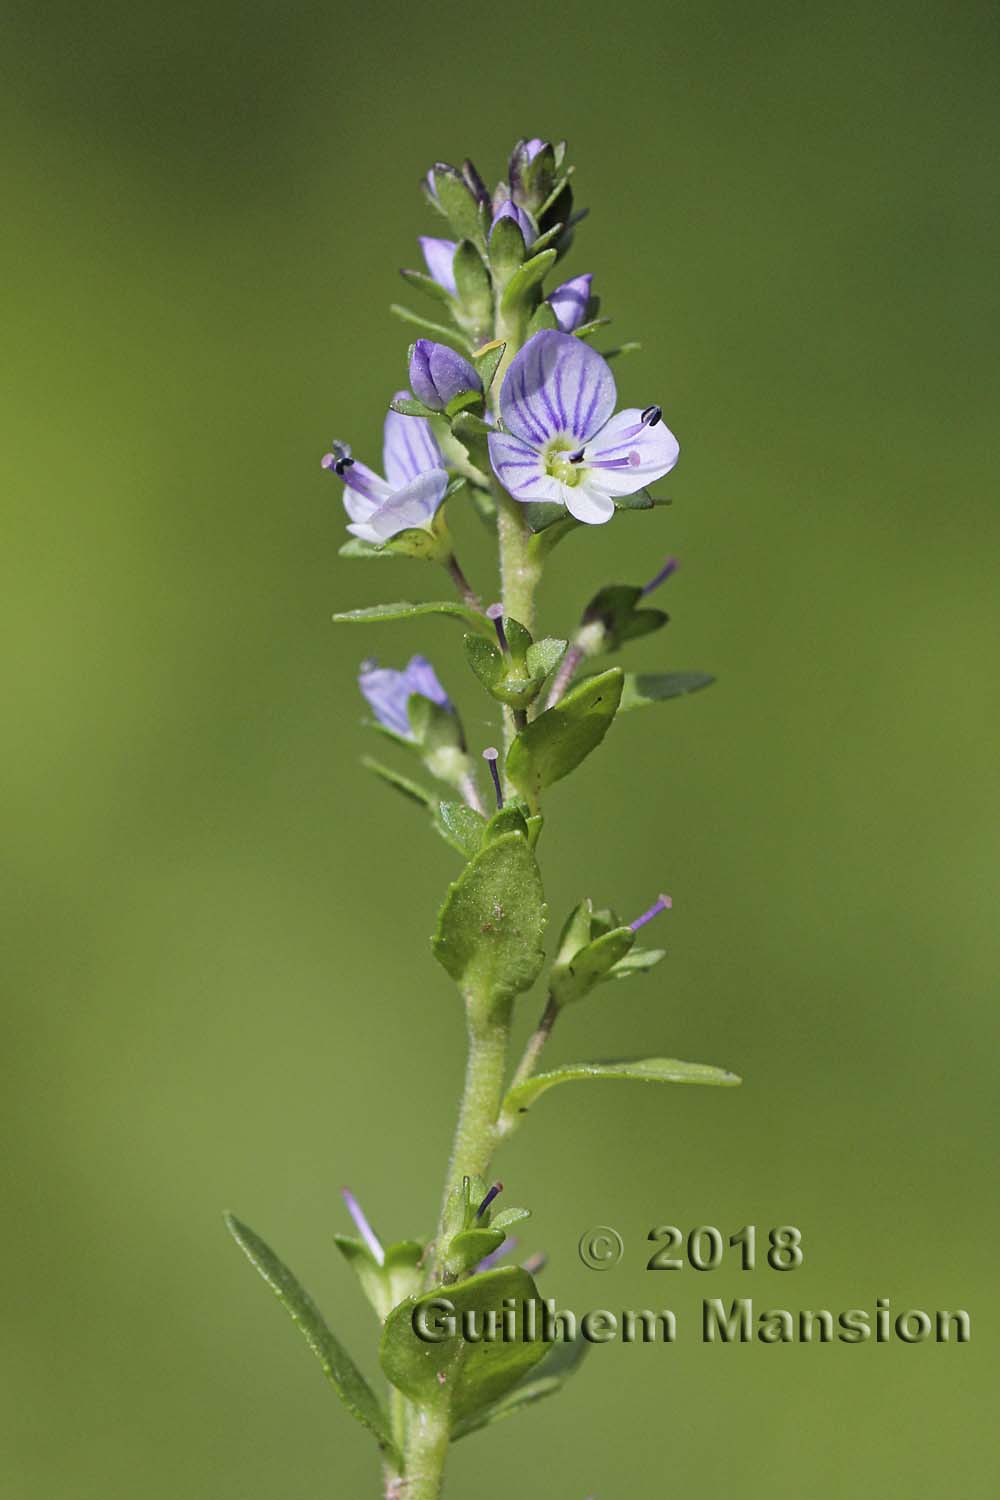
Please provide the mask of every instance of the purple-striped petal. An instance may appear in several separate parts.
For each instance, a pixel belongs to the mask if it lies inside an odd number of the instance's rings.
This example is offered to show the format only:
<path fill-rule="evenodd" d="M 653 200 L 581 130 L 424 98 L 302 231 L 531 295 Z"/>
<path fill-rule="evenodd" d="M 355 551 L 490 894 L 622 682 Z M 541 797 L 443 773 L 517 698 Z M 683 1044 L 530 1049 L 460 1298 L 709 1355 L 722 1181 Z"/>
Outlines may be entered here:
<path fill-rule="evenodd" d="M 662 477 L 674 467 L 679 455 L 679 444 L 673 434 L 660 419 L 654 425 L 643 421 L 643 412 L 638 409 L 625 409 L 615 415 L 585 447 L 582 467 L 585 471 L 587 485 L 610 495 L 631 494 Z"/>
<path fill-rule="evenodd" d="M 428 527 L 443 499 L 448 483 L 448 475 L 444 469 L 434 468 L 419 475 L 393 494 L 382 506 L 367 517 L 366 521 L 380 541 L 386 541 L 403 530 Z M 403 418 L 404 422 L 418 419 Z"/>
<path fill-rule="evenodd" d="M 410 385 L 416 398 L 435 411 L 442 411 L 454 397 L 468 391 L 482 391 L 482 381 L 473 366 L 448 346 L 425 339 L 418 339 L 412 347 L 409 368 Z"/>
<path fill-rule="evenodd" d="M 555 437 L 564 437 L 581 447 L 605 425 L 613 410 L 616 397 L 615 381 L 605 360 L 583 340 L 552 330 L 546 330 L 533 335 L 515 357 L 505 377 L 500 396 L 501 417 L 507 430 L 538 449 Z"/>
<path fill-rule="evenodd" d="M 561 330 L 566 333 L 571 333 L 584 322 L 591 293 L 592 275 L 588 273 L 577 277 L 557 287 L 547 299 Z"/>
<path fill-rule="evenodd" d="M 506 433 L 491 433 L 488 439 L 491 464 L 504 488 L 516 499 L 522 502 L 551 502 L 564 504 L 564 486 L 546 472 L 543 460 L 536 448 L 517 437 Z"/>
<path fill-rule="evenodd" d="M 453 260 L 457 243 L 446 239 L 421 236 L 419 242 L 427 269 L 432 279 L 454 295 L 457 291 L 453 267 Z"/>
<path fill-rule="evenodd" d="M 385 418 L 383 454 L 385 475 L 392 489 L 398 489 L 428 470 L 442 467 L 443 461 L 441 451 L 426 419 L 402 415 L 390 410 Z M 410 399 L 410 392 L 396 392 L 396 399 Z"/>
<path fill-rule="evenodd" d="M 390 485 L 373 471 L 360 462 L 356 461 L 344 470 L 342 477 L 345 487 L 345 505 L 348 501 L 347 491 L 353 492 L 354 496 L 369 503 L 369 510 L 383 504 L 392 492 Z M 353 512 L 348 504 L 349 514 Z"/>

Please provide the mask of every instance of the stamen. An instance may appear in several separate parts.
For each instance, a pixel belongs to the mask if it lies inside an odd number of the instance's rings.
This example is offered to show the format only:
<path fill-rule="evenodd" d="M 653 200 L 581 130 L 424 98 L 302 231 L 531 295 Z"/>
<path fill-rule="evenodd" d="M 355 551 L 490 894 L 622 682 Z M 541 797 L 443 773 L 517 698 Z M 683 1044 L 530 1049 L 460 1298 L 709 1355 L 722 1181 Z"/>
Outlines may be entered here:
<path fill-rule="evenodd" d="M 503 624 L 504 609 L 502 603 L 496 603 L 487 608 L 485 614 L 493 623 L 501 650 L 505 655 L 509 655 L 509 648 Z"/>
<path fill-rule="evenodd" d="M 476 1219 L 480 1218 L 494 1200 L 503 1189 L 503 1183 L 497 1180 L 490 1188 L 485 1195 L 476 1212 Z"/>
<path fill-rule="evenodd" d="M 548 1256 L 543 1252 L 536 1252 L 522 1263 L 522 1269 L 530 1275 L 534 1275 L 539 1273 L 544 1268 L 548 1261 Z"/>
<path fill-rule="evenodd" d="M 669 895 L 661 894 L 653 905 L 646 912 L 629 924 L 632 931 L 636 932 L 662 912 L 672 908 L 672 900 Z"/>
<path fill-rule="evenodd" d="M 585 449 L 581 448 L 568 455 L 568 462 L 573 463 L 579 463 L 583 461 Z"/>
<path fill-rule="evenodd" d="M 642 596 L 649 594 L 677 570 L 679 563 L 675 557 L 669 557 L 654 577 L 642 588 Z"/>
<path fill-rule="evenodd" d="M 643 426 L 654 427 L 662 420 L 662 408 L 658 405 L 651 405 L 642 411 L 641 418 Z"/>
<path fill-rule="evenodd" d="M 493 782 L 498 810 L 502 810 L 504 806 L 504 799 L 497 764 L 499 753 L 495 747 L 489 747 L 482 752 L 484 758 L 488 764 Z"/>
<path fill-rule="evenodd" d="M 321 461 L 321 467 L 328 470 L 332 469 L 338 476 L 343 477 L 345 470 L 353 465 L 355 461 L 352 456 L 350 447 L 346 444 L 334 440 L 331 452 L 324 455 Z"/>
<path fill-rule="evenodd" d="M 384 1265 L 385 1255 L 383 1247 L 367 1219 L 357 1200 L 351 1191 L 346 1187 L 341 1189 L 342 1196 L 352 1219 L 359 1233 L 379 1266 Z"/>

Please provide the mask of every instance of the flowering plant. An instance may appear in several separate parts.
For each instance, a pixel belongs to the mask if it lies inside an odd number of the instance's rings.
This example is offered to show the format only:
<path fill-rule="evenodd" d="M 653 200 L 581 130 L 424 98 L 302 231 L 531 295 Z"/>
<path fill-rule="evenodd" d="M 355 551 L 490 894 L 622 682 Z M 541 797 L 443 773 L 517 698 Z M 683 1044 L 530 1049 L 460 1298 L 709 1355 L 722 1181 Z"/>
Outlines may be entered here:
<path fill-rule="evenodd" d="M 560 1013 L 605 982 L 632 979 L 659 964 L 664 950 L 639 945 L 637 934 L 672 904 L 665 894 L 631 922 L 585 898 L 566 918 L 546 980 L 547 1001 L 523 1056 L 507 1078 L 513 1004 L 544 970 L 547 912 L 538 860 L 546 790 L 598 749 L 617 715 L 687 694 L 713 680 L 703 672 L 632 673 L 594 661 L 667 624 L 667 616 L 646 601 L 676 568 L 670 558 L 646 585 L 608 584 L 591 599 L 566 637 L 537 636 L 534 603 L 545 561 L 571 529 L 608 524 L 619 512 L 651 512 L 660 502 L 648 489 L 675 467 L 680 449 L 657 404 L 620 408 L 610 361 L 629 347 L 599 354 L 590 341 L 604 325 L 586 273 L 543 295 L 544 280 L 568 250 L 578 221 L 564 146 L 533 139 L 516 144 L 506 178 L 491 195 L 473 164 L 434 166 L 423 185 L 428 202 L 448 223 L 450 235 L 419 240 L 426 269 L 402 274 L 443 308 L 447 325 L 396 307 L 423 335 L 409 349 L 409 389 L 395 394 L 385 419 L 381 476 L 336 440 L 321 463 L 341 484 L 350 537 L 340 552 L 349 559 L 406 555 L 442 565 L 457 590 L 453 600 L 380 604 L 335 616 L 354 625 L 445 614 L 462 624 L 468 666 L 500 714 L 500 746 L 481 750 L 491 778 L 485 790 L 457 710 L 428 659 L 415 654 L 401 670 L 364 662 L 358 682 L 380 732 L 421 763 L 443 790 L 433 790 L 377 760 L 365 760 L 370 771 L 418 805 L 463 864 L 441 907 L 431 947 L 461 995 L 469 1038 L 468 1067 L 436 1227 L 431 1237 L 382 1242 L 349 1190 L 343 1196 L 357 1234 L 335 1239 L 377 1315 L 387 1403 L 374 1391 L 288 1268 L 250 1228 L 228 1215 L 229 1229 L 299 1326 L 345 1406 L 373 1435 L 381 1451 L 385 1495 L 427 1500 L 439 1494 L 449 1444 L 561 1388 L 586 1346 L 535 1343 L 519 1321 L 536 1299 L 542 1256 L 516 1262 L 510 1228 L 530 1216 L 525 1208 L 497 1205 L 500 1183 L 490 1183 L 493 1157 L 542 1094 L 565 1081 L 606 1079 L 727 1085 L 740 1081 L 725 1069 L 658 1058 L 538 1067 Z M 456 558 L 446 516 L 450 505 L 471 503 L 496 538 L 502 597 L 485 609 Z M 499 1345 L 456 1339 L 422 1343 L 416 1325 L 444 1290 L 459 1313 L 515 1319 Z"/>

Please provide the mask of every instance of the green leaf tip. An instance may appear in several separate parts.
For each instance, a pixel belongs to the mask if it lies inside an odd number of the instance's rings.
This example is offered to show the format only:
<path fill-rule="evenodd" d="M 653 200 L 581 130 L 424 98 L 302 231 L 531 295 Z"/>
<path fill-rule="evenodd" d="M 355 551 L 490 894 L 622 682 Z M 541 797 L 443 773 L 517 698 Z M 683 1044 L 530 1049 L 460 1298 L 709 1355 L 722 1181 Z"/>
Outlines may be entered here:
<path fill-rule="evenodd" d="M 327 1378 L 350 1413 L 373 1433 L 382 1449 L 399 1468 L 403 1464 L 391 1437 L 386 1416 L 375 1394 L 345 1349 L 327 1325 L 315 1303 L 286 1265 L 256 1233 L 228 1211 L 224 1216 L 226 1227 L 245 1255 L 274 1293 L 318 1359 Z"/>
<path fill-rule="evenodd" d="M 742 1080 L 737 1074 L 716 1066 L 664 1058 L 648 1058 L 613 1062 L 596 1062 L 565 1065 L 553 1071 L 535 1075 L 507 1092 L 500 1117 L 507 1132 L 517 1123 L 518 1116 L 527 1110 L 540 1095 L 559 1084 L 572 1081 L 616 1079 L 652 1083 L 679 1083 L 729 1087 L 739 1085 Z"/>

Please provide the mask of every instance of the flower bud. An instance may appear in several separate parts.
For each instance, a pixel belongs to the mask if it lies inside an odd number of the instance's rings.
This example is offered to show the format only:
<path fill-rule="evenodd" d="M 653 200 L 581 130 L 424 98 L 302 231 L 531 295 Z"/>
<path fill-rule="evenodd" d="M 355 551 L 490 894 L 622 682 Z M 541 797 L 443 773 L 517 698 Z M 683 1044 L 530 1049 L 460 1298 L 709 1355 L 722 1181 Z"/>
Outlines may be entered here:
<path fill-rule="evenodd" d="M 410 386 L 415 397 L 431 410 L 442 412 L 457 398 L 470 393 L 481 395 L 483 390 L 481 378 L 472 365 L 460 355 L 446 346 L 426 339 L 419 339 L 411 348 L 409 370 Z"/>

